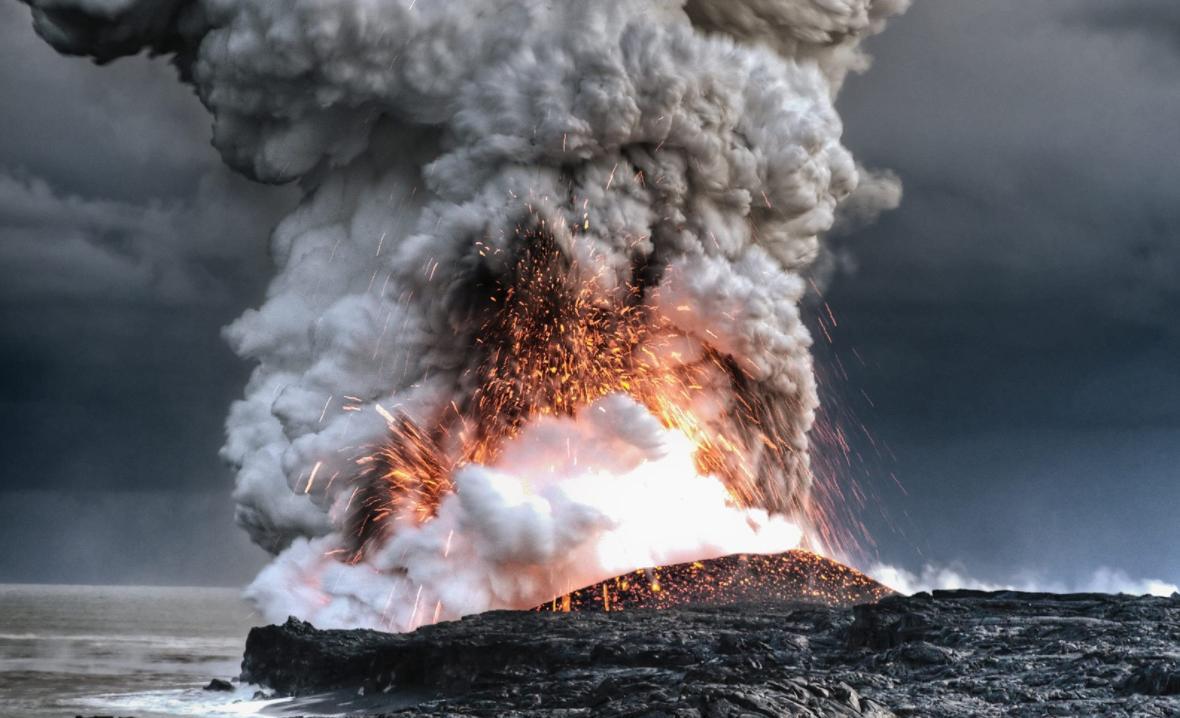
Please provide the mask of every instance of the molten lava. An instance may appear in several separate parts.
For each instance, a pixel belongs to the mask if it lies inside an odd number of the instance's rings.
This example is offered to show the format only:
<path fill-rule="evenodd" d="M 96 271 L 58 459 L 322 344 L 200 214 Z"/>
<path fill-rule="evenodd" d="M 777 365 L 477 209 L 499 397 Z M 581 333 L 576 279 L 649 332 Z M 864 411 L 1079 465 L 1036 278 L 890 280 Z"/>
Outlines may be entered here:
<path fill-rule="evenodd" d="M 806 551 L 797 550 L 775 555 L 739 555 L 669 566 L 644 569 L 569 593 L 537 608 L 541 611 L 616 611 L 632 609 L 657 609 L 681 606 L 711 606 L 769 602 L 791 602 L 818 603 L 831 606 L 847 606 L 874 602 L 893 594 L 893 590 L 842 564 Z"/>

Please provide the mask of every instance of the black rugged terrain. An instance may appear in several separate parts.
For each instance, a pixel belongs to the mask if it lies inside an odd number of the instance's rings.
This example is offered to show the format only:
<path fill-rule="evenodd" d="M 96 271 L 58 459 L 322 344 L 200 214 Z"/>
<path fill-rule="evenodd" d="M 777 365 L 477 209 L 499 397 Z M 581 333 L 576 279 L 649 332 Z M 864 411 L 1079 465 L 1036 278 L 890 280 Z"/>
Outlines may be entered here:
<path fill-rule="evenodd" d="M 394 636 L 370 631 L 320 631 L 300 621 L 252 630 L 247 645 L 241 678 L 289 694 L 365 695 L 362 714 L 458 716 L 1038 716 L 1180 716 L 1180 595 L 1170 598 L 951 591 L 886 598 L 874 604 L 846 608 L 772 602 L 716 607 L 560 612 L 497 612 Z"/>

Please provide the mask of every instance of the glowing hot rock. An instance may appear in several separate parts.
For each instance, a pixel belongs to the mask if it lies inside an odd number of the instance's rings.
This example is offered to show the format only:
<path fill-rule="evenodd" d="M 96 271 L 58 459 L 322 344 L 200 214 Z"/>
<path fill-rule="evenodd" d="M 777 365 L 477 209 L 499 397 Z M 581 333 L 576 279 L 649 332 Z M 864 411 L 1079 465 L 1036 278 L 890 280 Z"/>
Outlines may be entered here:
<path fill-rule="evenodd" d="M 259 576 L 247 592 L 271 621 L 298 613 L 319 627 L 367 627 L 401 631 L 486 610 L 530 608 L 586 586 L 639 569 L 742 553 L 767 554 L 787 551 L 799 545 L 802 533 L 792 522 L 759 509 L 740 507 L 718 478 L 697 474 L 694 444 L 681 432 L 668 428 L 632 398 L 612 394 L 584 408 L 573 417 L 540 416 L 506 444 L 493 466 L 469 464 L 453 472 L 454 491 L 441 498 L 435 518 L 418 523 L 412 515 L 394 519 L 398 525 L 379 546 L 369 545 L 359 563 L 337 561 L 338 552 L 349 540 L 338 534 L 296 542 Z"/>

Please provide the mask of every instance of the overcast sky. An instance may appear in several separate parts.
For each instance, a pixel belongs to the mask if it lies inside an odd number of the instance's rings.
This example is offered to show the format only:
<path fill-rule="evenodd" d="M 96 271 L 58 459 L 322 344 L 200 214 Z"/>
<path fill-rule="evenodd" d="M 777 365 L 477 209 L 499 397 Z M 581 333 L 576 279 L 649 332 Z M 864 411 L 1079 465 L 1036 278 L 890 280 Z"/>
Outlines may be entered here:
<path fill-rule="evenodd" d="M 880 458 L 862 441 L 866 464 L 853 470 L 875 498 L 861 511 L 884 561 L 908 568 L 957 563 L 989 581 L 1029 574 L 1069 584 L 1105 565 L 1138 576 L 1180 581 L 1180 163 L 1180 8 L 1171 0 L 988 0 L 918 0 L 911 12 L 870 44 L 877 62 L 870 74 L 851 80 L 841 101 L 849 145 L 867 165 L 894 169 L 907 186 L 902 208 L 848 240 L 857 267 L 836 278 L 826 295 L 840 324 L 819 357 L 834 412 L 855 414 L 883 446 Z M 268 277 L 266 231 L 293 202 L 293 190 L 256 187 L 226 171 L 209 145 L 208 116 L 164 61 L 133 58 L 103 68 L 57 56 L 32 34 L 25 6 L 0 0 L 0 426 L 0 581 L 241 583 L 265 558 L 232 524 L 231 476 L 217 458 L 225 412 L 249 371 L 221 342 L 218 328 L 259 299 Z"/>

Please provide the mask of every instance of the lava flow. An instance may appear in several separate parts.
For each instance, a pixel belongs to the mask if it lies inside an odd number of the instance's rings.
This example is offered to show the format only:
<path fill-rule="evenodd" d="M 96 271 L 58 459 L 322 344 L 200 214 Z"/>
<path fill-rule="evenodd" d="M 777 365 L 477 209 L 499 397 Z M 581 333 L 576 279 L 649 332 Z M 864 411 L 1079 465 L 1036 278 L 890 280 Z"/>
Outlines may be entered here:
<path fill-rule="evenodd" d="M 817 603 L 830 606 L 841 607 L 874 602 L 893 594 L 892 590 L 856 570 L 810 552 L 796 550 L 777 555 L 737 555 L 664 567 L 641 569 L 559 597 L 536 608 L 541 611 L 618 611 L 632 609 L 662 609 L 684 606 L 709 606 L 775 602 Z"/>

